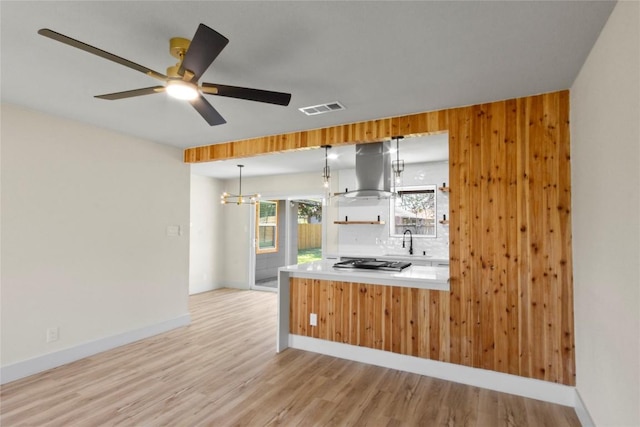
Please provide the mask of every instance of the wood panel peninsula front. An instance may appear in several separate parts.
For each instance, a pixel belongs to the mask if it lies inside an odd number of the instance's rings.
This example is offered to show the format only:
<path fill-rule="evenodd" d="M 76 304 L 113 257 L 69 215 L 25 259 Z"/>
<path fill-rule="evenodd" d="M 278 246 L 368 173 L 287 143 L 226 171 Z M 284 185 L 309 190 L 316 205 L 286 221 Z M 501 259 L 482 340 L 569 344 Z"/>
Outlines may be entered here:
<path fill-rule="evenodd" d="M 332 268 L 336 260 L 325 260 L 279 268 L 278 307 L 278 325 L 277 348 L 279 352 L 289 347 L 292 334 L 421 357 L 431 358 L 431 339 L 437 339 L 438 333 L 421 333 L 448 324 L 448 319 L 440 319 L 428 311 L 433 299 L 449 298 L 449 266 L 411 266 L 399 272 L 364 270 L 345 270 Z M 310 314 L 316 314 L 316 326 L 310 325 Z"/>

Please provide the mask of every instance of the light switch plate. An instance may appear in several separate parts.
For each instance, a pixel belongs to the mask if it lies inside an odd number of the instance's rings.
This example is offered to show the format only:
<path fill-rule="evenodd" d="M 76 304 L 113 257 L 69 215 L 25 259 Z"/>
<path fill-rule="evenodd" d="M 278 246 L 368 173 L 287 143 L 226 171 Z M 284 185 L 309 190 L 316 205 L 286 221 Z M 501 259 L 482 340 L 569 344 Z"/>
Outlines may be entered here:
<path fill-rule="evenodd" d="M 181 230 L 179 225 L 170 225 L 166 227 L 166 235 L 170 237 L 179 237 L 181 234 Z"/>
<path fill-rule="evenodd" d="M 313 326 L 317 326 L 317 314 L 315 313 L 310 313 L 310 325 Z"/>

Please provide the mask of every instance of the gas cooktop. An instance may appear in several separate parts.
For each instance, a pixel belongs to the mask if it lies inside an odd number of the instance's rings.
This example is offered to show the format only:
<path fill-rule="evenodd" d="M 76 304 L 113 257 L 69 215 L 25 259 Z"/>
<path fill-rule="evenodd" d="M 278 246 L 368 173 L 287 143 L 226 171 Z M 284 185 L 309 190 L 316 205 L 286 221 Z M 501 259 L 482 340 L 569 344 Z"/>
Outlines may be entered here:
<path fill-rule="evenodd" d="M 333 268 L 350 269 L 367 269 L 371 270 L 394 271 L 398 272 L 410 266 L 410 262 L 378 260 L 374 258 L 357 258 L 355 259 L 348 259 L 334 264 Z"/>

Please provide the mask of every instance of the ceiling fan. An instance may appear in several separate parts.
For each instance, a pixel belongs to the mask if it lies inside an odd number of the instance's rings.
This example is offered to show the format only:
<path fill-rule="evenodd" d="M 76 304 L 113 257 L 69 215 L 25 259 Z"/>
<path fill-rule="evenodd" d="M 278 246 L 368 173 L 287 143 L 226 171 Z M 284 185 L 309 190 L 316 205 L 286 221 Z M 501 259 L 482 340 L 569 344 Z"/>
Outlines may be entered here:
<path fill-rule="evenodd" d="M 176 65 L 168 67 L 165 75 L 133 62 L 49 29 L 41 29 L 37 32 L 42 35 L 93 54 L 143 73 L 164 83 L 163 85 L 95 96 L 100 99 L 115 100 L 164 92 L 174 97 L 187 100 L 211 126 L 227 123 L 217 110 L 201 95 L 216 95 L 286 106 L 290 103 L 291 94 L 271 91 L 203 82 L 198 84 L 198 80 L 229 42 L 227 38 L 203 24 L 200 24 L 192 40 L 181 38 L 171 38 L 170 43 L 170 54 L 180 60 Z"/>

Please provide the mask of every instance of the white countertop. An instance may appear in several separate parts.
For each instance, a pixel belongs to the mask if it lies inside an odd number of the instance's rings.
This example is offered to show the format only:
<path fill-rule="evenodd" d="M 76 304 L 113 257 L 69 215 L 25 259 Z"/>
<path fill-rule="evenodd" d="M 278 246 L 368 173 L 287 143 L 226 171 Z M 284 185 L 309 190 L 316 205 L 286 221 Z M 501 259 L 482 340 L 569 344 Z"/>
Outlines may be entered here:
<path fill-rule="evenodd" d="M 399 272 L 359 269 L 341 269 L 333 268 L 334 260 L 323 260 L 304 264 L 292 265 L 279 268 L 279 272 L 287 273 L 289 277 L 301 277 L 362 283 L 439 290 L 449 290 L 449 267 L 418 266 L 413 265 Z"/>

